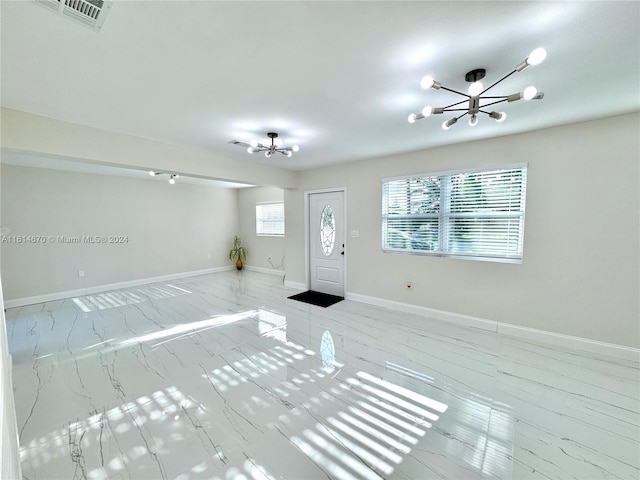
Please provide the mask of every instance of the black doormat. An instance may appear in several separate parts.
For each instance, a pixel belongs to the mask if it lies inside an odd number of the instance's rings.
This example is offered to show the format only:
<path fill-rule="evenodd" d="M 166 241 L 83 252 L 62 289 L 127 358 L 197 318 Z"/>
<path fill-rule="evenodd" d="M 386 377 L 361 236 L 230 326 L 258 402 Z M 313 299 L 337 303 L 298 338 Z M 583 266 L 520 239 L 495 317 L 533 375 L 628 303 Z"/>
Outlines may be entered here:
<path fill-rule="evenodd" d="M 319 292 L 309 290 L 289 297 L 288 298 L 307 303 L 326 308 L 327 307 L 337 303 L 345 299 L 342 297 Z"/>

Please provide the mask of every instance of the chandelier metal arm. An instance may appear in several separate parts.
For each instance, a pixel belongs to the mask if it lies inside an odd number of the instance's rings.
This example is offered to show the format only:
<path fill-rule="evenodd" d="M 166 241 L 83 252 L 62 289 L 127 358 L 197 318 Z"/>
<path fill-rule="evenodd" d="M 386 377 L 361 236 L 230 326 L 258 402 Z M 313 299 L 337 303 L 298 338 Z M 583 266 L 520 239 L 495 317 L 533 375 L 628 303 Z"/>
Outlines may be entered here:
<path fill-rule="evenodd" d="M 497 101 L 484 105 L 483 107 L 490 105 L 507 101 L 508 96 L 478 96 L 479 100 L 492 99 L 501 99 Z M 442 107 L 443 112 L 456 111 L 468 111 L 468 109 L 461 109 L 463 108 L 457 109 L 451 108 L 464 103 L 469 100 L 464 100 Z M 442 89 L 446 89 L 445 87 L 441 87 Z M 467 97 L 471 98 L 468 94 Z"/>
<path fill-rule="evenodd" d="M 483 113 L 489 116 L 493 115 L 491 114 L 496 112 L 490 112 L 485 110 L 484 110 L 480 109 L 482 110 L 479 110 L 479 112 Z"/>
<path fill-rule="evenodd" d="M 469 100 L 462 100 L 462 101 L 454 103 L 450 105 L 443 107 L 443 111 L 444 109 L 445 111 L 451 108 L 452 107 L 462 104 L 468 101 Z"/>
<path fill-rule="evenodd" d="M 504 76 L 500 79 L 491 85 L 487 88 L 483 90 L 480 94 L 481 95 L 489 90 L 504 80 L 518 71 L 519 70 L 515 69 L 513 71 L 508 74 Z"/>
<path fill-rule="evenodd" d="M 468 98 L 471 98 L 471 96 L 467 94 L 460 92 L 456 90 L 451 89 L 444 86 L 439 87 L 443 90 L 446 90 L 456 94 L 464 96 Z"/>
<path fill-rule="evenodd" d="M 481 108 L 496 104 L 504 102 L 508 100 L 506 97 L 499 100 L 492 102 L 486 104 L 481 106 Z M 487 98 L 493 98 L 491 97 L 484 97 Z"/>

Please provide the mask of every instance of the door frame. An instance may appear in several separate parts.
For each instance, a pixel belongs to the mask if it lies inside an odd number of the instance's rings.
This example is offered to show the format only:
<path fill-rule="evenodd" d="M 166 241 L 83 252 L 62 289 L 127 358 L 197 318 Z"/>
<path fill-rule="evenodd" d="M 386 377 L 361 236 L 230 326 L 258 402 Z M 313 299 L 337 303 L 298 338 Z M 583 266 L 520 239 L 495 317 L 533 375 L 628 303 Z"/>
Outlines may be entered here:
<path fill-rule="evenodd" d="M 343 195 L 343 216 L 345 224 L 343 230 L 343 238 L 340 243 L 345 245 L 344 251 L 345 253 L 343 272 L 344 292 L 343 296 L 346 298 L 347 288 L 347 259 L 348 255 L 347 234 L 347 191 L 346 187 L 335 187 L 322 189 L 308 190 L 304 192 L 304 213 L 305 243 L 305 279 L 306 289 L 309 290 L 311 285 L 310 250 L 310 196 L 314 194 L 318 194 L 336 192 L 341 192 Z"/>

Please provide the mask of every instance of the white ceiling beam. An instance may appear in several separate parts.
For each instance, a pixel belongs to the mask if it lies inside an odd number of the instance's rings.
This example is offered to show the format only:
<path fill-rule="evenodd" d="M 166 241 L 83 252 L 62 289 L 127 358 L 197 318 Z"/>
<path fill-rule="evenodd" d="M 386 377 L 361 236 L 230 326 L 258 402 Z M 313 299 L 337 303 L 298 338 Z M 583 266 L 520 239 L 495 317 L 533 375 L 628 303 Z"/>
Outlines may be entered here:
<path fill-rule="evenodd" d="M 273 186 L 288 189 L 297 187 L 297 176 L 295 172 L 287 169 L 250 162 L 244 162 L 214 154 L 201 148 L 172 144 L 65 122 L 12 109 L 2 108 L 1 115 L 1 143 L 3 148 L 45 155 L 78 159 L 91 163 L 147 170 L 157 170 L 177 172 L 183 174 L 220 180 L 266 186 Z"/>

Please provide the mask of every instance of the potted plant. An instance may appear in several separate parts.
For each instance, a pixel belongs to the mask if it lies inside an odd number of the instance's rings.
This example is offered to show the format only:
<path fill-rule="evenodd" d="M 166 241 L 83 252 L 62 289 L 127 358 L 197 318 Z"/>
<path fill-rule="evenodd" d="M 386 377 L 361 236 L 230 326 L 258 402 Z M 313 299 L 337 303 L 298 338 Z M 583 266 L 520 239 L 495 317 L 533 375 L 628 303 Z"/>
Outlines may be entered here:
<path fill-rule="evenodd" d="M 245 247 L 241 245 L 241 241 L 239 237 L 234 235 L 233 247 L 229 253 L 229 260 L 235 260 L 236 264 L 237 270 L 241 270 L 243 267 L 243 262 L 246 261 L 247 251 Z"/>

